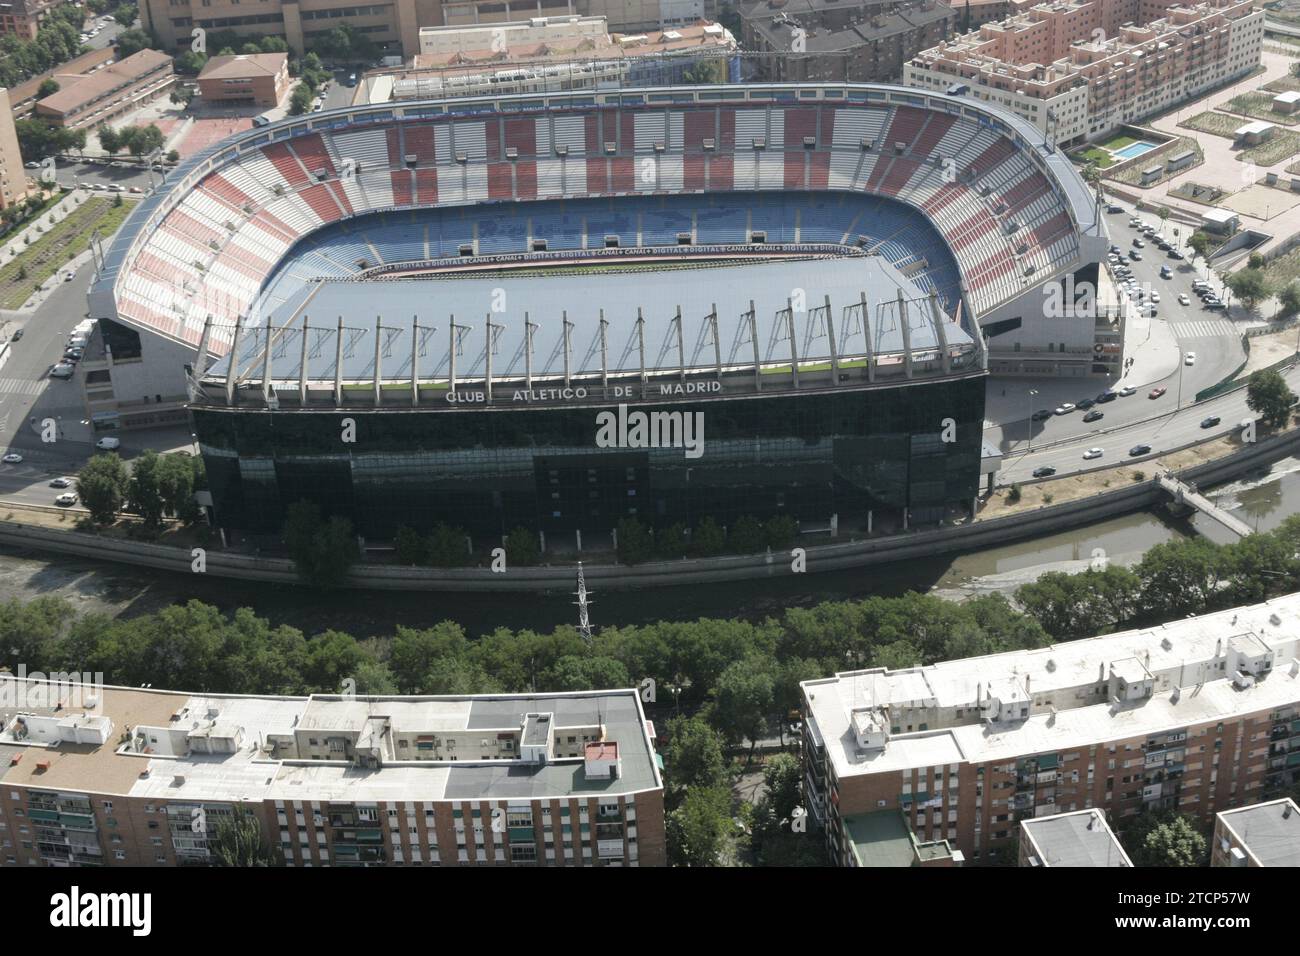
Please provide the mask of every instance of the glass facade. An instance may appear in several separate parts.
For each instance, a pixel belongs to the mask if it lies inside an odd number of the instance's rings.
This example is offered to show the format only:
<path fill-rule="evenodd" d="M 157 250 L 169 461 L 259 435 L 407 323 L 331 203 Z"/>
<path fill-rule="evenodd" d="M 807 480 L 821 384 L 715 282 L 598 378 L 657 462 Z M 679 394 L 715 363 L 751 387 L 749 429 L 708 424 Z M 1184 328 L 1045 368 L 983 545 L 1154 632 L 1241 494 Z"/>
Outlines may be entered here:
<path fill-rule="evenodd" d="M 618 415 L 617 406 L 532 406 L 522 409 L 350 409 L 274 411 L 194 406 L 192 412 L 212 491 L 217 525 L 253 532 L 279 532 L 287 505 L 301 499 L 315 500 L 326 514 L 345 514 L 365 537 L 386 538 L 403 525 L 425 532 L 441 521 L 476 534 L 502 534 L 518 526 L 550 532 L 606 532 L 629 515 L 657 528 L 680 522 L 691 528 L 708 515 L 724 525 L 746 515 L 762 518 L 784 513 L 804 522 L 825 522 L 838 514 L 841 529 L 856 528 L 871 514 L 878 528 L 889 522 L 926 525 L 970 508 L 978 487 L 984 404 L 984 378 L 977 375 L 874 389 L 838 389 L 629 406 L 626 412 L 696 413 L 698 448 L 643 446 L 629 429 L 614 448 L 599 439 L 602 410 Z"/>

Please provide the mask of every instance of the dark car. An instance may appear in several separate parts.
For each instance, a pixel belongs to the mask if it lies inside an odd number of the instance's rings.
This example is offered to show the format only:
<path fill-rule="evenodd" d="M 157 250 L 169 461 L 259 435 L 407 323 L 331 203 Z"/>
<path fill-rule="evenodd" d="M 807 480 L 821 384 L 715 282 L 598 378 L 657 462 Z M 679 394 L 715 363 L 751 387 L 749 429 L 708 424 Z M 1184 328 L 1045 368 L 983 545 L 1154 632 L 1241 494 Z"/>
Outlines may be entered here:
<path fill-rule="evenodd" d="M 1034 422 L 1046 420 L 1053 417 L 1053 411 L 1050 409 L 1039 409 L 1031 417 Z"/>
<path fill-rule="evenodd" d="M 11 341 L 15 342 L 21 339 L 23 335 L 23 329 L 17 329 L 11 337 Z"/>
<path fill-rule="evenodd" d="M 1085 398 L 1076 403 L 1076 407 L 1082 410 L 1086 410 L 1091 408 L 1097 403 L 1092 399 L 1087 399 Z"/>
<path fill-rule="evenodd" d="M 1103 412 L 1094 409 L 1083 416 L 1082 422 L 1089 423 L 1102 419 L 1105 416 Z"/>
<path fill-rule="evenodd" d="M 1221 418 L 1218 416 L 1209 416 L 1201 421 L 1200 427 L 1204 429 L 1213 427 L 1221 423 Z"/>
<path fill-rule="evenodd" d="M 1135 457 L 1148 454 L 1152 451 L 1150 444 L 1139 444 L 1130 449 L 1129 454 L 1130 457 Z"/>
<path fill-rule="evenodd" d="M 1108 391 L 1100 394 L 1096 397 L 1095 402 L 1099 404 L 1107 403 L 1116 400 L 1118 396 L 1116 392 L 1112 391 Z"/>
<path fill-rule="evenodd" d="M 1056 474 L 1056 468 L 1049 466 L 1042 466 L 1032 471 L 1032 477 L 1037 478 L 1048 477 Z"/>

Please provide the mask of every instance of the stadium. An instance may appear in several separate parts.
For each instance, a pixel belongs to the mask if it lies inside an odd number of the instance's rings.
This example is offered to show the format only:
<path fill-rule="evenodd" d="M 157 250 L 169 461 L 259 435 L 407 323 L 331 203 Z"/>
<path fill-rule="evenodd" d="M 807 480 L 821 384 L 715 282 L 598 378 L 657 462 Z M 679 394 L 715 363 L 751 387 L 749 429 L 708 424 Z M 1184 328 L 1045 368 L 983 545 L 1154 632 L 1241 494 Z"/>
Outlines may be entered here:
<path fill-rule="evenodd" d="M 1064 329 L 1044 316 L 1044 287 L 1072 276 L 1093 279 L 1107 241 L 1094 198 L 1067 160 L 1028 124 L 985 104 L 898 87 L 839 85 L 681 87 L 389 104 L 314 114 L 241 134 L 188 161 L 131 215 L 103 256 L 89 299 L 99 332 L 85 388 L 119 401 L 94 417 L 97 428 L 130 427 L 129 415 L 187 409 L 207 467 L 216 524 L 248 532 L 275 533 L 289 504 L 305 498 L 352 519 L 361 535 L 385 539 L 402 525 L 424 531 L 441 522 L 491 537 L 521 526 L 559 536 L 606 535 L 626 516 L 657 526 L 791 515 L 806 529 L 905 529 L 972 514 L 980 478 L 988 341 L 1009 330 L 1091 344 L 1092 321 Z M 121 399 L 146 395 L 144 410 Z"/>

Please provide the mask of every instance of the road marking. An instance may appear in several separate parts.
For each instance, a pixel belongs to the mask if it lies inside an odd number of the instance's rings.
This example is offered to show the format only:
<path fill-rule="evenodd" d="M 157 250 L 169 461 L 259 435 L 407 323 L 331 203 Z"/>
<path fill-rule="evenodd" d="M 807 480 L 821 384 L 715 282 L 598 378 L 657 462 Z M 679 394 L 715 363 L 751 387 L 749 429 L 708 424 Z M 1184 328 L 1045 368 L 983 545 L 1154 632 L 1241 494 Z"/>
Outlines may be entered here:
<path fill-rule="evenodd" d="M 0 380 L 0 395 L 34 395 L 40 393 L 45 387 L 45 380 L 28 380 L 7 378 Z"/>

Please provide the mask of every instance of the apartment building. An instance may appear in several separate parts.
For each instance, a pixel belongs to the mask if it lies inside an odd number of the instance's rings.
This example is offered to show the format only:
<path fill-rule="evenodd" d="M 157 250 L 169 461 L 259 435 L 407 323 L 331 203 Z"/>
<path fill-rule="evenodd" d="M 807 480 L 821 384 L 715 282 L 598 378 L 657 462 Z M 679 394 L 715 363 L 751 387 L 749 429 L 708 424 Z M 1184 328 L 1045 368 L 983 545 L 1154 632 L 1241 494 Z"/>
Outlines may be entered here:
<path fill-rule="evenodd" d="M 737 41 L 722 25 L 705 21 L 687 26 L 632 35 L 611 34 L 603 17 L 534 18 L 530 20 L 491 26 L 422 28 L 421 51 L 410 69 L 384 71 L 392 83 L 384 85 L 375 74 L 369 74 L 370 102 L 441 97 L 606 88 L 612 85 L 669 85 L 683 81 L 707 64 L 719 82 L 730 79 Z"/>
<path fill-rule="evenodd" d="M 188 49 L 192 42 L 192 31 L 196 28 L 212 31 L 232 31 L 240 36 L 258 40 L 265 36 L 281 37 L 294 52 L 310 51 L 319 37 L 340 26 L 346 26 L 373 41 L 384 53 L 412 57 L 419 51 L 418 32 L 420 26 L 442 24 L 440 0 L 381 0 L 371 3 L 359 3 L 355 0 L 259 0 L 257 4 L 242 3 L 238 0 L 140 0 L 139 9 L 143 27 L 153 32 L 167 49 Z"/>
<path fill-rule="evenodd" d="M 25 198 L 27 189 L 27 179 L 18 139 L 13 115 L 9 105 L 9 92 L 5 89 L 0 87 L 0 152 L 0 209 L 7 208 L 20 199 Z"/>
<path fill-rule="evenodd" d="M 13 35 L 25 40 L 35 39 L 39 29 L 49 14 L 62 0 L 0 0 L 0 36 Z"/>
<path fill-rule="evenodd" d="M 896 671 L 874 668 L 803 683 L 805 786 L 810 819 L 823 828 L 832 860 L 852 866 L 854 822 L 864 814 L 901 809 L 921 842 L 945 840 L 973 863 L 1006 858 L 1019 822 L 1099 807 L 1115 822 L 1149 809 L 1176 808 L 1209 824 L 1216 812 L 1252 803 L 1296 782 L 1300 764 L 1300 593 L 1268 602 L 1107 636 Z"/>
<path fill-rule="evenodd" d="M 1294 799 L 1285 798 L 1217 813 L 1211 851 L 1211 867 L 1300 867 L 1300 808 Z"/>
<path fill-rule="evenodd" d="M 1252 0 L 1203 0 L 1184 4 L 1174 0 L 1064 0 L 1034 5 L 996 23 L 985 23 L 979 30 L 921 51 L 903 67 L 903 84 L 932 91 L 966 85 L 971 96 L 1001 104 L 1029 120 L 1060 145 L 1068 145 L 1105 137 L 1124 124 L 1134 123 L 1247 74 L 1260 64 L 1265 14 Z"/>
<path fill-rule="evenodd" d="M 1020 821 L 1018 865 L 1022 867 L 1132 867 L 1131 861 L 1107 822 L 1104 812 L 1097 807 Z"/>
<path fill-rule="evenodd" d="M 35 105 L 35 115 L 56 125 L 69 128 L 88 128 L 97 127 L 139 107 L 165 93 L 174 81 L 172 57 L 151 49 L 145 49 L 111 65 L 85 75 L 60 78 L 61 86 L 58 91 L 37 101 Z"/>
<path fill-rule="evenodd" d="M 538 17 L 552 17 L 577 14 L 583 16 L 604 17 L 613 31 L 649 30 L 693 24 L 702 19 L 715 19 L 723 4 L 717 0 L 442 0 L 442 15 L 444 24 L 461 26 L 503 23 Z"/>
<path fill-rule="evenodd" d="M 817 81 L 898 82 L 905 64 L 919 52 L 951 35 L 960 17 L 949 5 L 931 0 L 904 0 L 897 2 L 822 0 L 758 0 L 739 4 L 744 49 L 771 55 L 759 61 L 760 78 L 778 81 Z"/>
<path fill-rule="evenodd" d="M 30 680 L 5 675 L 0 681 L 6 721 L 0 735 L 0 859 L 10 866 L 85 865 L 169 866 L 206 863 L 221 819 L 241 806 L 260 819 L 265 837 L 287 865 L 664 866 L 665 860 L 662 784 L 652 724 L 646 720 L 635 689 L 553 694 L 438 697 L 235 697 Z"/>

